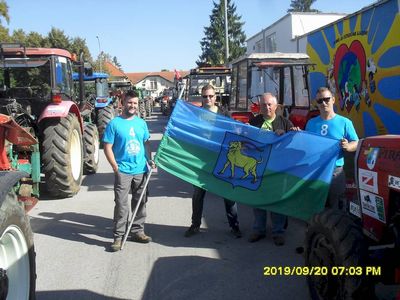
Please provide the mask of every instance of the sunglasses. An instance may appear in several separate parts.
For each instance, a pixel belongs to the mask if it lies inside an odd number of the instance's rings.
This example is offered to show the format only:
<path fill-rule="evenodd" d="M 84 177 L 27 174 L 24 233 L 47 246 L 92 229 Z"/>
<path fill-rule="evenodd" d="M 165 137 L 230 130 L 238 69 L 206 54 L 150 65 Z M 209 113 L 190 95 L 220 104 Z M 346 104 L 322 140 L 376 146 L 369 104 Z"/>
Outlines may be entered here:
<path fill-rule="evenodd" d="M 202 98 L 204 99 L 211 98 L 212 98 L 216 95 L 202 95 Z"/>
<path fill-rule="evenodd" d="M 318 104 L 322 104 L 322 102 L 328 103 L 330 101 L 331 97 L 324 97 L 326 98 L 322 98 L 316 99 L 316 101 Z"/>

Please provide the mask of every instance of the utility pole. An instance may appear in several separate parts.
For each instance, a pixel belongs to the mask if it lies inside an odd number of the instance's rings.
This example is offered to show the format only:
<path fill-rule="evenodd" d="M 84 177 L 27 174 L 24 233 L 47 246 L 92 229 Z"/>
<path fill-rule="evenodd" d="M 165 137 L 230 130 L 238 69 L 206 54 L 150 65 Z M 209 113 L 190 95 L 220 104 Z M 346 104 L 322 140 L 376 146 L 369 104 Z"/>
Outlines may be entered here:
<path fill-rule="evenodd" d="M 229 62 L 229 47 L 228 30 L 228 15 L 227 11 L 228 3 L 227 5 L 228 0 L 222 0 L 220 1 L 224 1 L 224 5 L 225 23 L 225 60 L 225 65 L 228 66 Z"/>
<path fill-rule="evenodd" d="M 100 70 L 100 74 L 102 71 L 102 54 L 101 49 L 99 36 L 96 36 L 96 37 L 98 41 L 99 53 L 99 58 Z"/>

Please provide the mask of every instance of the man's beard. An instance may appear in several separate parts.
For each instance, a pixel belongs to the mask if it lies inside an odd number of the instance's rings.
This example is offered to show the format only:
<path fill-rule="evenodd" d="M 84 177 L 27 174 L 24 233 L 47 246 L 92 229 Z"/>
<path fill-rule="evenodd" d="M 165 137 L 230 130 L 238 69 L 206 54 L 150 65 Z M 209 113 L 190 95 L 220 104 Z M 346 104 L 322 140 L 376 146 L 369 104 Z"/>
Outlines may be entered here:
<path fill-rule="evenodd" d="M 136 115 L 137 113 L 137 112 L 135 109 L 133 113 L 129 111 L 131 110 L 129 109 L 125 109 L 125 111 L 124 112 L 127 117 L 131 117 Z"/>

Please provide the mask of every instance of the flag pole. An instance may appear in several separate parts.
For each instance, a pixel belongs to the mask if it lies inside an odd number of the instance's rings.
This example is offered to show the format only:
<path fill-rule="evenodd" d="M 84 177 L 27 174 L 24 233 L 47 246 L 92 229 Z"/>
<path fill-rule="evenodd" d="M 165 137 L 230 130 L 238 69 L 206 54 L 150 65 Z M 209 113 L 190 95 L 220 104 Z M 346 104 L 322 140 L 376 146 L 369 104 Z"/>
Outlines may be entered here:
<path fill-rule="evenodd" d="M 225 65 L 228 66 L 229 64 L 229 46 L 228 27 L 228 10 L 227 12 L 228 7 L 227 0 L 221 0 L 224 1 L 224 10 L 225 36 Z"/>

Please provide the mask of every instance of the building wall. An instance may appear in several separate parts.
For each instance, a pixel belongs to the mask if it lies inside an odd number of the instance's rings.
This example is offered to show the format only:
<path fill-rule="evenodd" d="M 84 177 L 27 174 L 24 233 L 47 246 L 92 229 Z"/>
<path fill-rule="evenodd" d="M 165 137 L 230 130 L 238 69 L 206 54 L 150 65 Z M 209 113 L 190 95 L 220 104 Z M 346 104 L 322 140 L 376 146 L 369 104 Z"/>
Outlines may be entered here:
<path fill-rule="evenodd" d="M 298 42 L 295 38 L 321 27 L 345 16 L 345 14 L 328 14 L 306 13 L 289 13 L 265 29 L 262 30 L 258 33 L 247 40 L 247 53 L 267 52 L 306 52 L 306 42 Z M 271 39 L 275 39 L 275 47 L 271 47 Z"/>
<path fill-rule="evenodd" d="M 164 89 L 165 89 L 176 86 L 171 82 L 159 76 L 149 76 L 136 83 L 135 86 L 139 88 L 144 88 L 150 91 L 151 91 L 151 96 L 156 97 L 157 97 L 163 93 Z"/>

